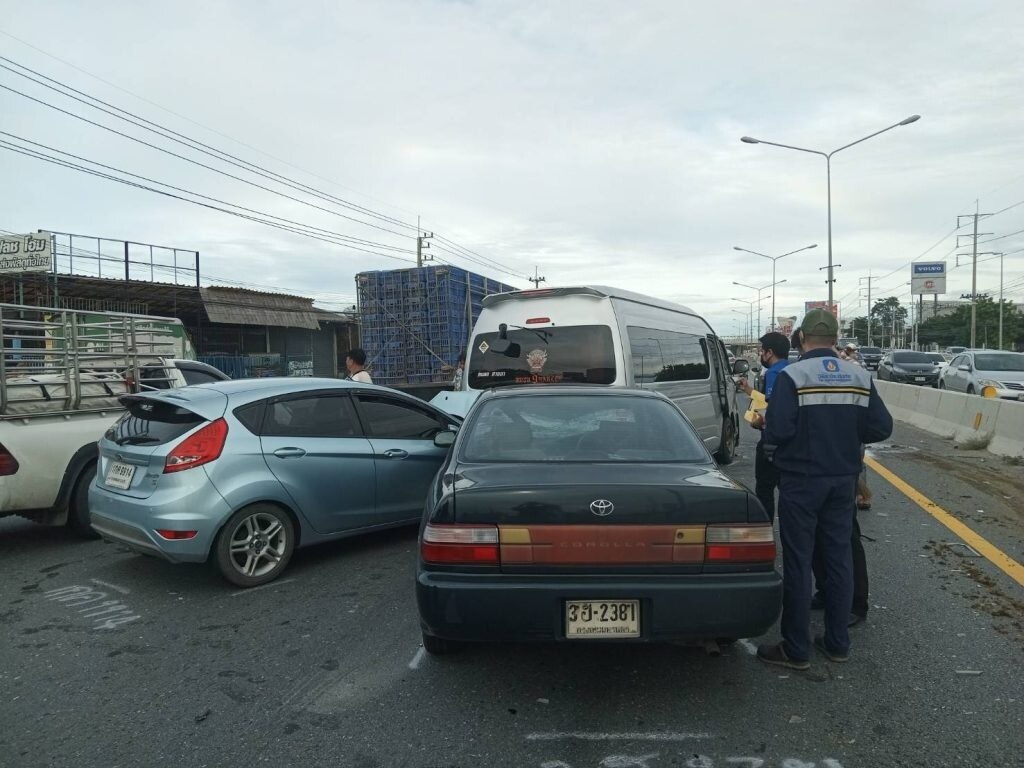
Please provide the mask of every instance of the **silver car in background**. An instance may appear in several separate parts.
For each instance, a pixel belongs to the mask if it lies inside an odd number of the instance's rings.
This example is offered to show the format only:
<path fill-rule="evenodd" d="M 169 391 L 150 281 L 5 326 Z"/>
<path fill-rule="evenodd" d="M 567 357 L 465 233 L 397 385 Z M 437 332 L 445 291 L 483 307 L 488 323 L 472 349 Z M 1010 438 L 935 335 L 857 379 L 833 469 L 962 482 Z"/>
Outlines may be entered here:
<path fill-rule="evenodd" d="M 954 357 L 939 378 L 939 388 L 971 394 L 981 394 L 1002 399 L 1017 400 L 1024 401 L 1024 353 L 987 350 L 968 350 Z"/>
<path fill-rule="evenodd" d="M 212 559 L 226 579 L 241 586 L 255 586 L 273 580 L 284 570 L 295 548 L 375 530 L 418 523 L 429 487 L 448 450 L 433 443 L 436 433 L 456 428 L 461 420 L 410 396 L 382 387 L 329 379 L 281 378 L 234 381 L 124 397 L 128 411 L 100 440 L 97 474 L 89 495 L 92 525 L 100 535 L 142 553 L 158 556 L 172 562 L 202 562 Z"/>

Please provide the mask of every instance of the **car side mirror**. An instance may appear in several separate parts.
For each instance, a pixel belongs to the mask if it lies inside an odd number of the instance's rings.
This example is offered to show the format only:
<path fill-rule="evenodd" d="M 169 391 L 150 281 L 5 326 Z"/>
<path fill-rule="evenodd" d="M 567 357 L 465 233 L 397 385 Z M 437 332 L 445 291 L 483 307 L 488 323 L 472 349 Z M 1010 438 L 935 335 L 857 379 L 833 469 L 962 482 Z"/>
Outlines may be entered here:
<path fill-rule="evenodd" d="M 740 375 L 745 373 L 750 370 L 750 365 L 748 361 L 743 359 L 739 359 L 734 362 L 732 371 L 734 375 Z"/>
<path fill-rule="evenodd" d="M 971 370 L 971 366 L 969 365 L 960 365 L 958 368 L 959 371 L 968 372 L 972 371 Z"/>
<path fill-rule="evenodd" d="M 436 434 L 434 438 L 434 443 L 436 447 L 447 448 L 454 444 L 456 437 L 455 431 L 442 431 Z"/>

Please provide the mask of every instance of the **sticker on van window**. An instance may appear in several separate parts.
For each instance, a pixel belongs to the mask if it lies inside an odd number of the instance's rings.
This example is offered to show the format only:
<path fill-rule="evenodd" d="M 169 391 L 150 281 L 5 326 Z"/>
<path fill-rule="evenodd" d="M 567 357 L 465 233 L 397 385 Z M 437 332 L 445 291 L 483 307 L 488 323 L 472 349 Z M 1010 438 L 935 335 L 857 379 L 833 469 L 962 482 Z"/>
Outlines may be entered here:
<path fill-rule="evenodd" d="M 490 348 L 486 341 L 487 340 L 482 340 L 478 347 L 481 354 L 486 353 L 489 348 Z"/>
<path fill-rule="evenodd" d="M 542 370 L 548 359 L 548 352 L 542 349 L 534 349 L 527 354 L 526 359 L 532 373 L 539 374 Z"/>

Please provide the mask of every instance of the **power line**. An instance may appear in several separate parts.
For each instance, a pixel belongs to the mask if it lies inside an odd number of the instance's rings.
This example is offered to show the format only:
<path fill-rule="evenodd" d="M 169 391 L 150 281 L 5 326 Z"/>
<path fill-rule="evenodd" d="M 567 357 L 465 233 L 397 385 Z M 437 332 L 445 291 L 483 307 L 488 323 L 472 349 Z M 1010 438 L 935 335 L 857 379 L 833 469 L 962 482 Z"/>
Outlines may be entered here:
<path fill-rule="evenodd" d="M 1 63 L 1 68 L 90 107 L 216 159 L 297 190 L 389 223 L 415 229 L 413 225 L 321 191 L 231 154 L 105 101 L 0 55 L 0 61 L 4 61 L 58 86 L 51 85 Z M 95 102 L 103 107 L 90 103 Z"/>
<path fill-rule="evenodd" d="M 11 137 L 26 144 L 30 144 L 89 164 L 177 191 L 251 213 L 294 225 L 349 242 L 397 252 L 412 254 L 411 250 L 346 235 L 330 230 L 317 227 L 243 206 L 154 179 L 92 160 L 1 130 L 0 135 Z"/>
<path fill-rule="evenodd" d="M 411 260 L 388 254 L 357 247 L 353 245 L 317 235 L 311 232 L 280 224 L 264 219 L 195 200 L 142 184 L 103 173 L 29 149 L 23 148 L 6 141 L 0 141 L 0 148 L 30 157 L 136 188 L 145 190 L 171 198 L 191 203 L 198 206 L 217 211 L 318 240 L 345 247 L 351 250 L 405 262 L 411 262 Z"/>
<path fill-rule="evenodd" d="M 0 59 L 57 85 L 59 88 L 31 77 L 10 67 L 0 64 L 3 69 L 93 108 L 160 136 L 234 166 L 326 201 L 337 204 L 359 213 L 399 226 L 418 231 L 418 227 L 411 224 L 320 190 L 217 148 L 98 98 L 1 55 Z M 495 268 L 503 269 L 505 273 L 523 277 L 517 273 L 509 271 L 504 265 L 456 243 L 448 238 L 442 238 L 450 245 L 467 254 L 472 254 Z M 134 96 L 131 92 L 103 80 L 74 65 L 64 61 L 8 34 L 3 32 L 12 38 L 86 74 Z M 335 212 L 331 212 L 358 223 L 395 234 L 402 234 Z M 148 102 L 155 106 L 201 127 L 212 130 L 193 120 L 184 117 L 153 102 Z M 222 133 L 212 131 L 223 137 L 266 155 L 259 150 Z M 117 114 L 101 107 L 95 105 L 101 104 L 122 114 Z M 267 155 L 294 168 L 297 167 L 271 155 Z M 77 94 L 97 104 L 90 103 L 71 94 Z M 34 98 L 13 89 L 7 88 L 28 98 Z M 66 114 L 91 122 L 73 113 Z M 48 106 L 56 108 L 46 102 L 33 99 Z M 92 123 L 108 130 L 114 130 L 104 126 Z M 275 194 L 283 194 L 274 190 L 268 190 Z M 138 142 L 134 137 L 125 136 Z M 252 183 L 245 180 L 239 179 L 245 183 Z M 224 173 L 211 168 L 214 172 Z M 302 171 L 301 167 L 296 169 Z M 200 164 L 203 167 L 210 167 Z"/>

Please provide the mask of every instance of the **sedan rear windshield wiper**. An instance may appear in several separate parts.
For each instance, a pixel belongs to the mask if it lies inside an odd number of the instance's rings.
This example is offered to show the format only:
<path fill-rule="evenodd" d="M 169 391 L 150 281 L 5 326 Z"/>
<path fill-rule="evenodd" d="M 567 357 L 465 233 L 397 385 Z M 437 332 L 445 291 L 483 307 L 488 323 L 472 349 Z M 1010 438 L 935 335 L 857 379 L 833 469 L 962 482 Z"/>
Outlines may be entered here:
<path fill-rule="evenodd" d="M 146 434 L 139 434 L 135 435 L 131 435 L 120 438 L 113 441 L 119 446 L 128 444 L 133 445 L 139 445 L 149 443 L 157 443 L 161 442 L 158 438 L 152 437 Z"/>

